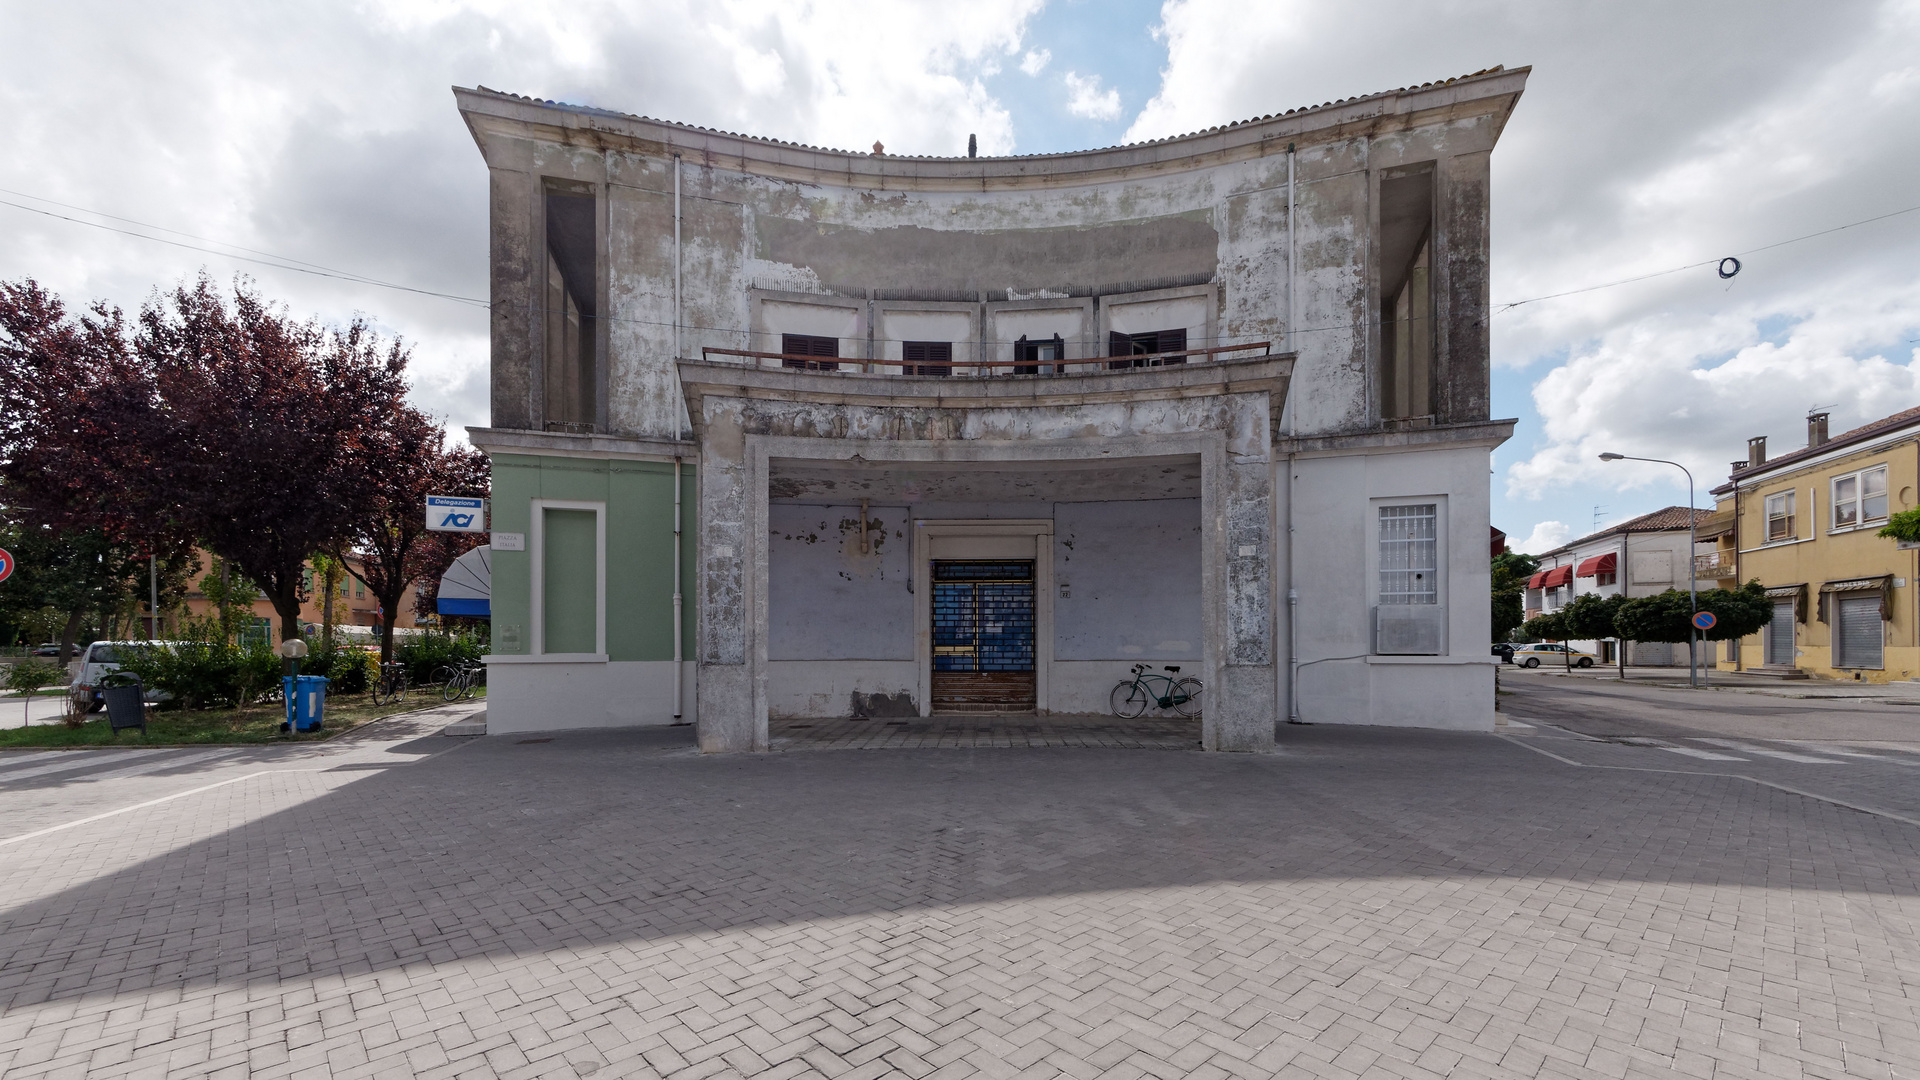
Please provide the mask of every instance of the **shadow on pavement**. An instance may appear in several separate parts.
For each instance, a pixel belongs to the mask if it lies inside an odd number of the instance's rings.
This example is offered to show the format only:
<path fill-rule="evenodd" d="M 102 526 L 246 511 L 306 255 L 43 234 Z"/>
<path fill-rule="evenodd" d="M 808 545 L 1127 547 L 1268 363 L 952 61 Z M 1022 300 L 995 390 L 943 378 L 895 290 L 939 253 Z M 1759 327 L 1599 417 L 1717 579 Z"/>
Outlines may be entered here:
<path fill-rule="evenodd" d="M 310 976 L 921 908 L 1093 891 L 1159 889 L 1226 881 L 1301 882 L 1500 878 L 1843 890 L 1860 895 L 1915 897 L 1918 830 L 1727 777 L 1570 770 L 1488 735 L 1321 726 L 1283 729 L 1282 753 L 1262 757 L 1083 749 L 885 751 L 700 757 L 686 728 L 476 738 L 451 755 L 369 774 L 330 794 L 0 914 L 0 1004 L 10 1007 L 88 992 L 44 974 L 70 956 L 119 966 L 115 989 Z"/>

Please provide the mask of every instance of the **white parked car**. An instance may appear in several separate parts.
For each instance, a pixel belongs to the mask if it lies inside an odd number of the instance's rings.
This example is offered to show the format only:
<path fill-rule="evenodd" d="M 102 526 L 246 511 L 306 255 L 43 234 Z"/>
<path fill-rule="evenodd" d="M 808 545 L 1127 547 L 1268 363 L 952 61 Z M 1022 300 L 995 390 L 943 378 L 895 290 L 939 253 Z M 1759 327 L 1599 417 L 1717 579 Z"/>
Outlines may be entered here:
<path fill-rule="evenodd" d="M 85 702 L 86 712 L 96 712 L 104 706 L 104 699 L 100 693 L 100 680 L 110 673 L 120 670 L 123 651 L 131 649 L 141 649 L 172 646 L 172 641 L 114 641 L 96 642 L 81 648 L 77 656 L 67 665 L 70 676 L 70 693 L 76 700 Z M 149 701 L 162 700 L 169 696 L 150 687 L 144 696 Z"/>
<path fill-rule="evenodd" d="M 1593 654 L 1570 648 L 1561 643 L 1544 642 L 1515 647 L 1511 662 L 1524 667 L 1537 668 L 1544 662 L 1581 668 L 1592 667 L 1597 659 Z"/>

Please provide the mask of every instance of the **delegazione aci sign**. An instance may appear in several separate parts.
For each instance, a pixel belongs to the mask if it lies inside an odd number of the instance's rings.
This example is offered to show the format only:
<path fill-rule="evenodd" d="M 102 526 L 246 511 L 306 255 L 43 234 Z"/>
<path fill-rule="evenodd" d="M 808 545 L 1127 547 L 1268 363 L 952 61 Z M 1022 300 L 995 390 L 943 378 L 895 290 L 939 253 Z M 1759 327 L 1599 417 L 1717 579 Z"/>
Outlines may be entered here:
<path fill-rule="evenodd" d="M 432 531 L 446 531 L 468 533 L 482 533 L 487 532 L 485 499 L 439 496 L 428 496 L 426 500 L 426 527 Z"/>

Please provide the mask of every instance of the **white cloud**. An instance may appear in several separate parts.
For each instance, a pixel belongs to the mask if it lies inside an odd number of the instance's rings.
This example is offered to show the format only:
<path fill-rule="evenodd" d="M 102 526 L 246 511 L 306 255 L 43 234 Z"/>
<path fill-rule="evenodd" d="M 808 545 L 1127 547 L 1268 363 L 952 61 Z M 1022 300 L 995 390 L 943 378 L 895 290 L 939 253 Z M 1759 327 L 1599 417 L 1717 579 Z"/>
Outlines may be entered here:
<path fill-rule="evenodd" d="M 1029 76 L 1037 76 L 1048 66 L 1053 56 L 1048 48 L 1027 51 L 1020 62 L 1020 70 Z"/>
<path fill-rule="evenodd" d="M 1911 178 L 1920 172 L 1920 1 L 1858 0 L 1813 9 L 1784 0 L 1758 0 L 1741 8 L 1620 0 L 1599 20 L 1588 9 L 1511 0 L 1465 0 L 1439 9 L 1410 0 L 1372 0 L 1364 9 L 1286 0 L 1251 6 L 1231 0 L 1169 0 L 1158 31 L 1169 52 L 1160 87 L 1127 131 L 1127 139 L 1149 139 L 1473 71 L 1496 63 L 1534 65 L 1527 88 L 1493 155 L 1493 356 L 1497 399 L 1517 382 L 1529 388 L 1540 425 L 1500 451 L 1505 497 L 1542 501 L 1541 514 L 1567 518 L 1611 492 L 1636 493 L 1646 510 L 1685 499 L 1685 479 L 1672 467 L 1595 461 L 1600 450 L 1676 459 L 1694 469 L 1702 504 L 1752 435 L 1769 434 L 1776 449 L 1800 445 L 1808 406 L 1835 403 L 1835 431 L 1919 404 L 1920 212 L 1779 247 L 1769 245 L 1915 205 Z M 1743 253 L 1746 269 L 1730 283 L 1709 266 L 1499 312 L 1500 304 Z"/>
<path fill-rule="evenodd" d="M 1101 79 L 1099 75 L 1083 76 L 1070 70 L 1063 77 L 1069 93 L 1068 109 L 1073 115 L 1096 120 L 1109 121 L 1117 118 L 1121 110 L 1120 98 L 1117 89 L 1101 90 Z"/>
<path fill-rule="evenodd" d="M 1560 546 L 1572 538 L 1572 529 L 1566 524 L 1556 520 L 1549 520 L 1538 523 L 1529 535 L 1517 545 L 1510 544 L 1510 549 L 1525 554 L 1538 554 Z"/>
<path fill-rule="evenodd" d="M 8 117 L 8 153 L 0 159 L 0 186 L 437 291 L 486 297 L 487 172 L 447 93 L 451 84 L 494 88 L 802 142 L 863 150 L 878 138 L 896 153 L 962 154 L 973 132 L 984 155 L 1014 151 L 1012 118 L 983 82 L 1021 40 L 1043 0 L 985 0 L 964 6 L 930 0 L 795 5 L 781 0 L 662 1 L 641 7 L 604 1 L 455 0 L 261 9 L 244 19 L 212 0 L 176 4 L 117 6 L 108 18 L 90 4 L 14 5 L 0 37 L 0 112 Z M 422 297 L 251 266 L 0 207 L 0 280 L 33 276 L 76 303 L 101 298 L 128 307 L 204 266 L 222 280 L 244 270 L 294 310 L 341 322 L 362 310 L 415 344 L 415 400 L 460 425 L 486 422 L 488 327 L 485 311 Z"/>

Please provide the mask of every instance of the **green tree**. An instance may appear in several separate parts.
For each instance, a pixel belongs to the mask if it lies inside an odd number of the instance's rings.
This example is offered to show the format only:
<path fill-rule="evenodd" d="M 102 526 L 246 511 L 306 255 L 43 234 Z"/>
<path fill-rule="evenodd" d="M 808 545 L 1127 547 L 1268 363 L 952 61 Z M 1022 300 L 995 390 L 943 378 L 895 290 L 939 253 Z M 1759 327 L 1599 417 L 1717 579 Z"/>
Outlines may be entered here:
<path fill-rule="evenodd" d="M 1920 506 L 1892 515 L 1884 528 L 1878 531 L 1877 536 L 1909 543 L 1920 542 Z"/>
<path fill-rule="evenodd" d="M 1696 632 L 1690 621 L 1696 606 L 1687 592 L 1675 588 L 1653 596 L 1633 599 L 1622 605 L 1615 619 L 1616 632 L 1622 639 L 1679 644 L 1692 641 Z M 1709 641 L 1722 641 L 1751 635 L 1769 623 L 1773 616 L 1773 608 L 1764 595 L 1764 588 L 1755 580 L 1733 590 L 1710 590 L 1697 594 L 1697 610 L 1714 613 L 1716 624 L 1700 636 Z"/>
<path fill-rule="evenodd" d="M 1538 560 L 1531 556 L 1514 552 L 1505 552 L 1492 558 L 1491 569 L 1492 617 L 1492 636 L 1494 641 L 1506 641 L 1525 619 L 1524 606 L 1524 593 L 1527 580 L 1538 569 Z"/>
<path fill-rule="evenodd" d="M 1523 632 L 1529 636 L 1546 641 L 1565 641 L 1567 632 L 1566 622 L 1561 612 L 1550 612 L 1539 615 L 1527 620 L 1522 627 Z"/>
<path fill-rule="evenodd" d="M 33 697 L 42 687 L 60 680 L 60 669 L 54 665 L 42 663 L 29 658 L 11 666 L 5 681 L 6 688 L 20 693 L 25 703 L 23 707 L 23 725 L 28 718 Z"/>

